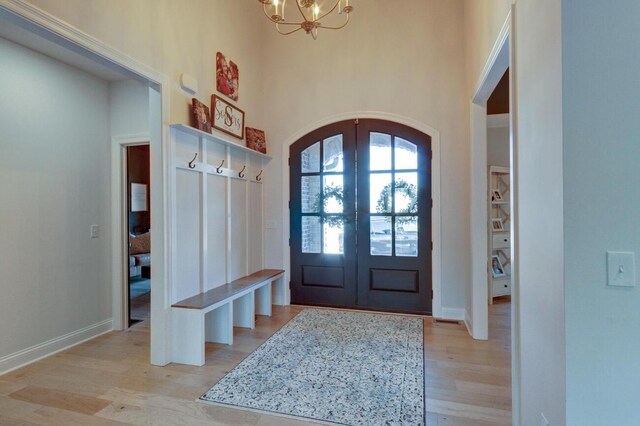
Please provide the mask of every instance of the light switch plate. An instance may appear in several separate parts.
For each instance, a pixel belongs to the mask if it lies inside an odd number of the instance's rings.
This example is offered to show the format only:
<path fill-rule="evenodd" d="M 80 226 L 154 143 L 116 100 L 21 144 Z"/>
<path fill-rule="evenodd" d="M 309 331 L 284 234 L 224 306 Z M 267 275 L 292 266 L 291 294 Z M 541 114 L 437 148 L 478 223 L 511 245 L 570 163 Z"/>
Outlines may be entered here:
<path fill-rule="evenodd" d="M 636 285 L 635 272 L 635 254 L 632 252 L 607 252 L 607 285 L 612 286 L 629 287 L 633 287 Z"/>
<path fill-rule="evenodd" d="M 92 239 L 99 238 L 99 225 L 91 225 L 91 237 Z"/>

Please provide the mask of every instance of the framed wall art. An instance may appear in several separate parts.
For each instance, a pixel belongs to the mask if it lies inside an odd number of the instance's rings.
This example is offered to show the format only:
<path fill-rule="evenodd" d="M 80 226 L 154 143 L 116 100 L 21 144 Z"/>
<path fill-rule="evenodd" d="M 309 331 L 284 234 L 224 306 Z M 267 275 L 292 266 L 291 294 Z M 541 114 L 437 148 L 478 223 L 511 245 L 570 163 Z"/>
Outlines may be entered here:
<path fill-rule="evenodd" d="M 238 66 L 232 61 L 227 62 L 225 55 L 220 52 L 217 52 L 216 57 L 216 87 L 218 91 L 234 101 L 238 101 L 239 85 L 239 73 Z"/>
<path fill-rule="evenodd" d="M 192 97 L 192 105 L 193 127 L 205 132 L 211 133 L 211 119 L 209 107 L 208 107 L 197 99 Z"/>
<path fill-rule="evenodd" d="M 504 227 L 502 219 L 498 218 L 493 218 L 492 221 L 492 227 L 493 231 L 504 231 Z"/>
<path fill-rule="evenodd" d="M 214 128 L 240 139 L 244 139 L 244 112 L 231 104 L 222 98 L 214 94 L 211 99 L 212 105 L 211 109 L 213 117 L 212 118 Z"/>
<path fill-rule="evenodd" d="M 246 127 L 246 141 L 247 147 L 254 150 L 265 154 L 267 153 L 266 144 L 265 132 L 261 130 L 254 128 Z"/>
<path fill-rule="evenodd" d="M 491 268 L 492 276 L 495 278 L 503 277 L 506 276 L 502 263 L 500 260 L 499 256 L 493 254 L 491 264 Z"/>

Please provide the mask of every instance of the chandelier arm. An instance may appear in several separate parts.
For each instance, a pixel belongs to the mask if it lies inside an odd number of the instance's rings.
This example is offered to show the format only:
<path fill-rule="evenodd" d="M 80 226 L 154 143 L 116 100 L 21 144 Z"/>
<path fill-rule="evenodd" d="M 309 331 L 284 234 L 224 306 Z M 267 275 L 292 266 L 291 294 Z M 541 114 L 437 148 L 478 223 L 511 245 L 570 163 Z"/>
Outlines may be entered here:
<path fill-rule="evenodd" d="M 307 21 L 307 18 L 302 9 L 300 5 L 298 0 L 295 0 L 295 2 L 300 13 L 304 21 Z"/>
<path fill-rule="evenodd" d="M 301 23 L 289 22 L 283 21 L 279 22 L 271 21 L 273 22 L 277 25 L 294 25 L 298 26 L 302 24 Z"/>
<path fill-rule="evenodd" d="M 271 16 L 270 17 L 266 10 L 267 4 L 265 3 L 263 3 L 263 11 L 266 17 L 272 22 L 277 22 L 273 20 Z"/>
<path fill-rule="evenodd" d="M 335 0 L 335 3 L 332 9 L 331 9 L 323 15 L 315 19 L 313 22 L 316 22 L 324 18 L 334 11 L 337 7 L 340 2 L 340 0 Z"/>
<path fill-rule="evenodd" d="M 276 25 L 276 29 L 279 34 L 284 35 L 289 35 L 301 30 L 303 28 L 301 27 L 300 27 L 294 30 L 287 32 L 282 32 L 279 28 L 277 23 Z"/>
<path fill-rule="evenodd" d="M 349 14 L 347 14 L 347 16 L 346 20 L 343 25 L 337 27 L 333 27 L 321 26 L 322 29 L 327 29 L 336 30 L 344 28 L 349 22 Z"/>
<path fill-rule="evenodd" d="M 279 25 L 300 25 L 301 23 L 290 22 L 282 21 L 277 21 L 271 18 L 273 17 L 269 16 L 266 10 L 266 4 L 263 4 L 263 11 L 265 15 L 271 22 L 276 24 Z"/>

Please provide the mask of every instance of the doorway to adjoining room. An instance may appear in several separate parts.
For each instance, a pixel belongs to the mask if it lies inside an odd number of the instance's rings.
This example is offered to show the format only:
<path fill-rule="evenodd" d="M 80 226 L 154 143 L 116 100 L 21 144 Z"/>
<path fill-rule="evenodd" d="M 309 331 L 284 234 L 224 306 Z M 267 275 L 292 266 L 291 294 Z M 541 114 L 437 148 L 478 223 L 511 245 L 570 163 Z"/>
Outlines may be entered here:
<path fill-rule="evenodd" d="M 149 144 L 126 146 L 126 176 L 128 199 L 127 205 L 128 251 L 129 268 L 128 279 L 128 326 L 150 319 L 151 287 L 151 244 L 150 169 Z"/>

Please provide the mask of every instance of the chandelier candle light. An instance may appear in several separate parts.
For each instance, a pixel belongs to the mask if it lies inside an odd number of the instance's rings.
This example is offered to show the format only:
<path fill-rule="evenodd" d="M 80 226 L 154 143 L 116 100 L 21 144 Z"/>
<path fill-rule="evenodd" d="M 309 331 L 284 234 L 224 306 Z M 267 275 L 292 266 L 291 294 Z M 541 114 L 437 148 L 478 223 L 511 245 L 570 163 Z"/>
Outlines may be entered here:
<path fill-rule="evenodd" d="M 288 4 L 295 3 L 295 7 L 287 7 L 287 0 L 257 0 L 262 3 L 265 15 L 270 21 L 274 23 L 277 31 L 283 35 L 290 35 L 302 29 L 316 40 L 319 28 L 336 30 L 343 28 L 348 24 L 350 14 L 353 10 L 349 0 L 289 0 Z M 325 18 L 328 20 L 333 20 L 332 25 L 324 24 L 320 21 Z"/>

